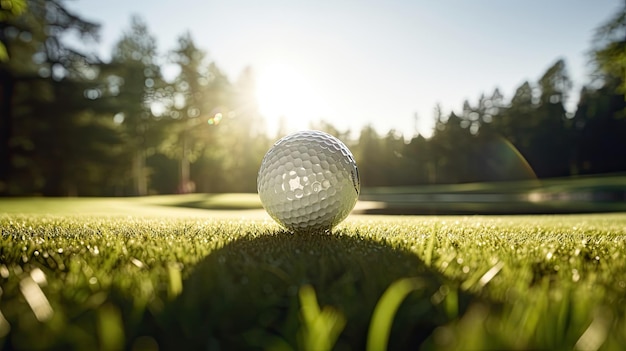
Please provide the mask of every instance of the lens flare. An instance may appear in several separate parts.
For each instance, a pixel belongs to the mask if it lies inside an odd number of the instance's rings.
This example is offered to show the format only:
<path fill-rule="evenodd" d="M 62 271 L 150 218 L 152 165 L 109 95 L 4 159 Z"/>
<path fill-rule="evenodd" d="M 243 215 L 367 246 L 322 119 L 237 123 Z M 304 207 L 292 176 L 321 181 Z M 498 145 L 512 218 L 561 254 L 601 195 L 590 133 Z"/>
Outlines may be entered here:
<path fill-rule="evenodd" d="M 471 155 L 474 162 L 474 171 L 478 180 L 483 181 L 503 181 L 526 180 L 533 180 L 537 179 L 535 172 L 527 161 L 515 146 L 508 140 L 500 136 L 495 136 L 478 143 L 472 150 Z"/>

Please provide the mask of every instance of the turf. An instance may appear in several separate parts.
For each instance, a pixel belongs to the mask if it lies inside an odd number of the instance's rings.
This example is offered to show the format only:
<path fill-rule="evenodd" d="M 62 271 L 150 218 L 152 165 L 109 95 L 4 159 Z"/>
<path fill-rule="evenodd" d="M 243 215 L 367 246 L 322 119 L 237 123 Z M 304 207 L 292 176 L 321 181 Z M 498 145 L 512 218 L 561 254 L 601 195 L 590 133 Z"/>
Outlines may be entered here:
<path fill-rule="evenodd" d="M 377 204 L 362 211 L 372 214 L 535 214 L 626 212 L 626 176 L 622 174 L 600 175 L 518 181 L 478 183 L 428 185 L 418 186 L 365 188 L 360 198 Z"/>
<path fill-rule="evenodd" d="M 14 199 L 0 201 L 0 344 L 3 349 L 225 349 L 307 349 L 332 348 L 342 350 L 388 347 L 394 349 L 619 349 L 626 339 L 626 213 L 602 214 L 535 216 L 351 216 L 331 234 L 295 235 L 283 231 L 259 209 L 232 211 L 233 205 L 215 205 L 213 211 L 178 205 L 209 199 L 188 197 L 124 199 Z"/>

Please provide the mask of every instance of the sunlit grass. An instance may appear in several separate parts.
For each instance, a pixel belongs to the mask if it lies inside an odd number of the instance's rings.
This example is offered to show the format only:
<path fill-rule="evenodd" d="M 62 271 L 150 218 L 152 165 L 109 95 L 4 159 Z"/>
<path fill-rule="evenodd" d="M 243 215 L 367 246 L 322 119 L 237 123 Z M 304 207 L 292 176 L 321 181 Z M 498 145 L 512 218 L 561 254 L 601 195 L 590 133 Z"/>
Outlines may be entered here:
<path fill-rule="evenodd" d="M 420 279 L 413 278 L 406 278 L 393 282 L 381 297 L 374 310 L 371 321 L 368 333 L 367 350 L 370 351 L 385 350 L 388 344 L 389 336 L 395 315 L 401 303 L 411 292 L 419 289 L 423 285 Z"/>
<path fill-rule="evenodd" d="M 36 214 L 80 214 L 125 215 L 205 216 L 214 212 L 200 211 L 194 211 L 189 209 L 211 210 L 218 211 L 223 215 L 227 210 L 253 210 L 263 208 L 258 195 L 254 193 L 238 193 L 236 194 L 202 194 L 170 195 L 122 198 L 89 198 L 85 197 L 77 198 L 52 198 L 48 197 L 32 198 L 0 198 L 0 213 L 10 213 L 17 214 L 21 213 Z"/>
<path fill-rule="evenodd" d="M 140 203 L 149 199 L 77 199 L 43 205 L 42 200 L 23 200 L 13 212 L 0 202 L 0 230 L 0 336 L 5 349 L 132 349 L 159 345 L 159 349 L 229 349 L 252 348 L 307 349 L 317 346 L 342 350 L 387 347 L 391 350 L 410 347 L 461 349 L 505 348 L 520 349 L 615 349 L 626 343 L 626 214 L 538 216 L 403 217 L 352 216 L 331 235 L 293 236 L 266 218 L 251 212 L 189 209 L 173 205 Z M 326 344 L 314 344 L 324 334 Z M 79 211 L 87 206 L 98 211 Z"/>

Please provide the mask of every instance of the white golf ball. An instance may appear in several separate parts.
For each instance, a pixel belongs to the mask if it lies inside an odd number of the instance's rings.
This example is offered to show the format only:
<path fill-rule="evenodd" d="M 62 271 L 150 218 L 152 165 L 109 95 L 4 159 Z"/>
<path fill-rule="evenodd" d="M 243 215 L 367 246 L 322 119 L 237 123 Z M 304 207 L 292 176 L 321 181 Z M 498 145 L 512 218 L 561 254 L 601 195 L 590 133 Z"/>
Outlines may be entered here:
<path fill-rule="evenodd" d="M 312 232 L 329 231 L 347 217 L 356 204 L 360 190 L 360 181 L 355 160 L 348 148 L 336 137 L 320 131 L 302 131 L 284 137 L 276 142 L 264 156 L 257 178 L 257 189 L 263 206 L 272 218 L 284 227 L 294 232 Z"/>

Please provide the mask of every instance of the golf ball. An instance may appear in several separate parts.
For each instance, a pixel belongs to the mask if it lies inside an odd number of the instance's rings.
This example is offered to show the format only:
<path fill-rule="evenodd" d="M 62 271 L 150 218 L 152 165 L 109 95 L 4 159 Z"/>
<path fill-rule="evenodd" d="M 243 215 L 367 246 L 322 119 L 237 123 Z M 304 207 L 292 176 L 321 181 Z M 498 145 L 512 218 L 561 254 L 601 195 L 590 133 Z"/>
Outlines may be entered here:
<path fill-rule="evenodd" d="M 340 140 L 329 134 L 319 131 L 302 131 L 284 137 L 276 142 L 264 156 L 257 178 L 257 189 L 263 206 L 272 218 L 284 227 L 294 232 L 312 232 L 329 231 L 347 217 L 356 204 L 360 190 L 360 182 L 356 163 L 350 151 Z"/>

